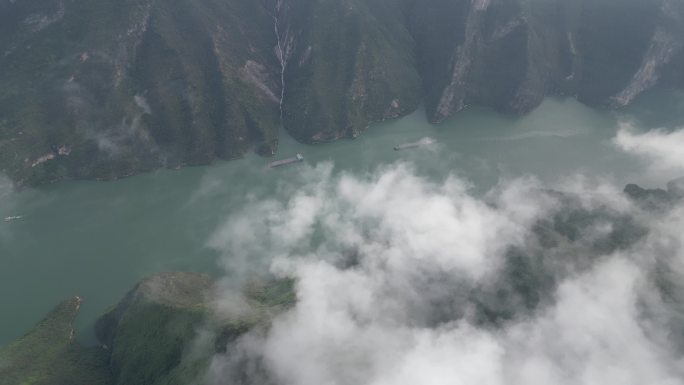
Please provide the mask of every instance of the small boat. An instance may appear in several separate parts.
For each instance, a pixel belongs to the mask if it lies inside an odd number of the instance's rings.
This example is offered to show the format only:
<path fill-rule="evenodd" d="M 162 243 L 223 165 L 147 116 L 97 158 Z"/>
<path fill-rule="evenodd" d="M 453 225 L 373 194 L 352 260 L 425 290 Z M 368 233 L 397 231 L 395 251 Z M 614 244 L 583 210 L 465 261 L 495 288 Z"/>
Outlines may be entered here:
<path fill-rule="evenodd" d="M 15 220 L 22 219 L 22 216 L 9 216 L 4 218 L 4 222 L 10 222 Z"/>
<path fill-rule="evenodd" d="M 274 168 L 291 164 L 301 162 L 305 159 L 304 158 L 301 154 L 297 153 L 295 157 L 270 162 L 269 165 L 270 168 Z"/>
<path fill-rule="evenodd" d="M 402 144 L 400 145 L 394 146 L 394 150 L 397 151 L 414 148 L 430 145 L 435 143 L 435 140 L 431 138 L 427 137 L 423 138 L 416 142 Z"/>

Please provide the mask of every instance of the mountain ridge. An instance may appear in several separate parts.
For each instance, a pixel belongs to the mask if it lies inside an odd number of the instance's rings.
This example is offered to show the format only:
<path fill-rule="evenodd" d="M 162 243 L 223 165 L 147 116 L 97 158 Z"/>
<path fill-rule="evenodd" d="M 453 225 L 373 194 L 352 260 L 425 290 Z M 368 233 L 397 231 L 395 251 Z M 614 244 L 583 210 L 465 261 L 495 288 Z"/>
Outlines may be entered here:
<path fill-rule="evenodd" d="M 300 142 L 315 143 L 359 136 L 371 124 L 409 114 L 424 103 L 428 119 L 437 124 L 472 103 L 510 113 L 527 113 L 540 104 L 545 96 L 570 95 L 591 106 L 624 106 L 646 90 L 657 86 L 683 87 L 684 79 L 684 2 L 679 0 L 611 1 L 512 0 L 301 0 L 200 0 L 131 0 L 121 3 L 110 0 L 5 0 L 0 3 L 0 151 L 0 169 L 18 184 L 37 184 L 66 179 L 113 179 L 161 167 L 173 168 L 241 157 L 251 150 L 268 157 L 276 152 L 280 125 Z"/>

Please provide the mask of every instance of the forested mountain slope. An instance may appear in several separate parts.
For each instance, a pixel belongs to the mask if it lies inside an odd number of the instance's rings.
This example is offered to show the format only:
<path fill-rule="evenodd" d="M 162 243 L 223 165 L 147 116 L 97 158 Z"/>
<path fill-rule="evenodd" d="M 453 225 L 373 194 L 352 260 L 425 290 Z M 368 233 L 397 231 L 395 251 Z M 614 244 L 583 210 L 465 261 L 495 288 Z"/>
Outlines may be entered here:
<path fill-rule="evenodd" d="M 678 0 L 354 0 L 1 0 L 0 5 L 0 168 L 18 183 L 41 183 L 67 178 L 115 178 L 159 167 L 177 167 L 239 157 L 252 149 L 265 156 L 276 152 L 278 131 L 281 124 L 300 141 L 311 143 L 358 136 L 369 124 L 410 113 L 424 102 L 430 121 L 440 122 L 470 104 L 486 105 L 505 112 L 524 113 L 536 107 L 546 95 L 571 95 L 590 105 L 626 105 L 646 89 L 664 85 L 678 87 L 684 86 L 684 1 Z"/>

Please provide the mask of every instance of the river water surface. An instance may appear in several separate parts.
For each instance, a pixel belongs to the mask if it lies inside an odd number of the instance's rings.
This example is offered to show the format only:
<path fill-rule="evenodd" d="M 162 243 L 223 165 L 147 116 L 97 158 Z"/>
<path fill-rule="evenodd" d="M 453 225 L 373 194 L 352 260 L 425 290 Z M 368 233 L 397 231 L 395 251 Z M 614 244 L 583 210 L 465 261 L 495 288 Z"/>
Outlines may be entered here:
<path fill-rule="evenodd" d="M 572 100 L 547 99 L 538 109 L 524 117 L 504 116 L 485 109 L 470 108 L 438 126 L 428 124 L 421 110 L 402 119 L 372 126 L 358 139 L 313 146 L 299 144 L 283 133 L 277 159 L 303 153 L 306 162 L 275 170 L 265 169 L 269 160 L 252 155 L 240 160 L 217 163 L 211 166 L 158 171 L 111 182 L 74 181 L 17 192 L 0 179 L 0 216 L 21 215 L 23 219 L 7 223 L 0 221 L 0 346 L 23 334 L 60 300 L 79 294 L 85 301 L 77 320 L 78 338 L 85 343 L 93 343 L 92 322 L 145 275 L 160 271 L 185 270 L 219 274 L 216 262 L 217 252 L 207 246 L 208 240 L 219 225 L 251 197 L 275 197 L 278 185 L 291 179 L 305 167 L 328 161 L 333 163 L 335 171 L 368 172 L 381 165 L 402 161 L 414 163 L 417 171 L 428 178 L 442 179 L 452 173 L 473 182 L 473 195 L 485 191 L 500 178 L 531 174 L 552 186 L 560 177 L 580 173 L 605 177 L 619 184 L 634 182 L 652 185 L 665 181 L 646 179 L 643 164 L 617 150 L 611 141 L 620 122 L 630 121 L 638 131 L 662 126 L 671 128 L 684 125 L 684 94 L 659 94 L 644 97 L 627 110 L 615 112 L 590 109 Z M 423 137 L 435 138 L 434 146 L 395 152 L 392 146 L 418 140 Z"/>

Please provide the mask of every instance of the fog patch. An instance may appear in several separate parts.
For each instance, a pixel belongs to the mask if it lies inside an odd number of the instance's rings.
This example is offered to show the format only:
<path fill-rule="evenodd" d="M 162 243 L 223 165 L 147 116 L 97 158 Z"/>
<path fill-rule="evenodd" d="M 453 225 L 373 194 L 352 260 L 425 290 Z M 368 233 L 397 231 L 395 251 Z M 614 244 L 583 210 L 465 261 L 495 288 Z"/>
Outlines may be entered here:
<path fill-rule="evenodd" d="M 381 167 L 367 174 L 333 173 L 330 165 L 304 169 L 303 175 L 282 186 L 275 199 L 250 201 L 241 212 L 227 220 L 209 243 L 224 253 L 222 265 L 230 279 L 264 269 L 280 277 L 295 278 L 297 304 L 274 318 L 268 331 L 251 332 L 229 345 L 227 353 L 215 356 L 208 374 L 210 384 L 267 383 L 290 385 L 339 384 L 588 384 L 607 383 L 684 385 L 684 365 L 678 340 L 671 338 L 683 319 L 682 303 L 684 286 L 680 284 L 684 268 L 684 207 L 674 207 L 666 217 L 641 210 L 622 194 L 619 187 L 601 179 L 576 176 L 562 180 L 563 192 L 550 190 L 532 177 L 504 180 L 483 196 L 473 196 L 469 183 L 453 175 L 436 182 L 420 177 L 409 163 Z M 240 298 L 233 298 L 229 287 L 224 287 L 227 309 L 240 308 Z M 630 232 L 621 228 L 632 221 L 647 232 Z M 667 302 L 662 295 L 664 286 L 675 302 Z M 540 299 L 526 302 L 534 294 Z"/>
<path fill-rule="evenodd" d="M 137 106 L 141 109 L 143 113 L 148 114 L 152 114 L 152 111 L 150 106 L 145 96 L 143 95 L 134 95 L 134 100 Z"/>
<path fill-rule="evenodd" d="M 598 209 L 602 207 L 607 207 L 621 214 L 631 214 L 634 208 L 633 202 L 629 200 L 626 196 L 622 194 L 623 187 L 603 177 L 591 176 L 584 174 L 575 174 L 561 177 L 551 186 L 554 190 L 573 193 L 578 200 L 582 208 L 590 211 Z"/>
<path fill-rule="evenodd" d="M 621 123 L 613 142 L 616 146 L 623 151 L 641 158 L 647 162 L 650 168 L 649 172 L 666 178 L 671 178 L 679 176 L 684 172 L 684 129 L 680 128 L 675 130 L 655 129 L 645 132 L 637 132 L 629 123 Z"/>
<path fill-rule="evenodd" d="M 0 201 L 6 201 L 7 198 L 13 193 L 15 188 L 14 184 L 11 179 L 4 174 L 0 173 Z"/>
<path fill-rule="evenodd" d="M 147 134 L 141 126 L 142 113 L 131 117 L 122 117 L 120 123 L 102 131 L 96 132 L 91 132 L 90 136 L 96 143 L 99 150 L 111 156 L 121 155 L 131 143 L 139 139 L 146 140 Z"/>
<path fill-rule="evenodd" d="M 122 156 L 132 146 L 142 143 L 147 147 L 147 151 L 155 152 L 157 148 L 143 124 L 143 116 L 151 114 L 149 103 L 143 95 L 135 95 L 131 103 L 133 110 L 122 113 L 117 123 L 107 119 L 101 108 L 92 102 L 97 99 L 88 89 L 72 79 L 64 83 L 63 90 L 67 107 L 76 120 L 76 129 L 85 138 L 94 142 L 100 152 L 112 157 Z"/>

